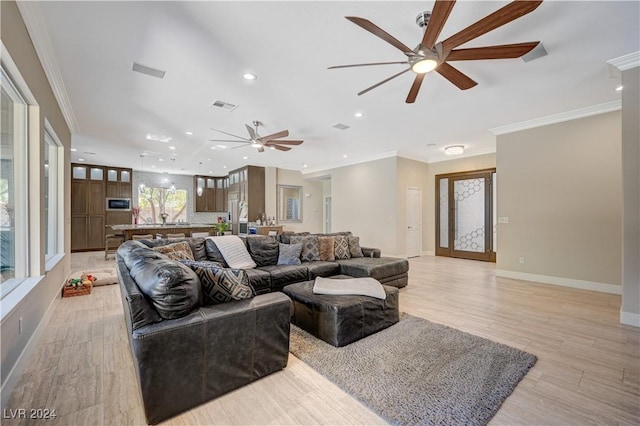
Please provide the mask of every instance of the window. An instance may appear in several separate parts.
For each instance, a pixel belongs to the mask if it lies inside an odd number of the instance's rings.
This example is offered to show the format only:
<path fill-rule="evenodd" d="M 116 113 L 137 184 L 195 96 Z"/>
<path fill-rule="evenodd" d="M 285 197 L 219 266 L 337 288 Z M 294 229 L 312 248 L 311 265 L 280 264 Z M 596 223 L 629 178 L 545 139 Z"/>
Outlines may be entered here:
<path fill-rule="evenodd" d="M 1 299 L 21 282 L 27 276 L 28 260 L 28 242 L 27 173 L 27 103 L 16 88 L 3 67 L 1 72 L 0 161 L 0 255 L 1 259 L 0 272 L 0 281 Z"/>
<path fill-rule="evenodd" d="M 54 256 L 62 252 L 62 234 L 63 225 L 60 220 L 62 215 L 63 202 L 60 198 L 63 193 L 62 164 L 61 144 L 46 119 L 45 124 L 44 171 L 43 169 L 45 196 L 44 206 L 45 224 L 45 261 L 49 261 Z"/>
<path fill-rule="evenodd" d="M 173 191 L 168 188 L 151 188 L 147 187 L 144 193 L 138 194 L 140 213 L 140 219 L 139 223 L 162 223 L 161 213 L 167 213 L 166 223 L 186 222 L 187 214 L 186 208 L 187 204 L 187 191 L 179 189 Z"/>

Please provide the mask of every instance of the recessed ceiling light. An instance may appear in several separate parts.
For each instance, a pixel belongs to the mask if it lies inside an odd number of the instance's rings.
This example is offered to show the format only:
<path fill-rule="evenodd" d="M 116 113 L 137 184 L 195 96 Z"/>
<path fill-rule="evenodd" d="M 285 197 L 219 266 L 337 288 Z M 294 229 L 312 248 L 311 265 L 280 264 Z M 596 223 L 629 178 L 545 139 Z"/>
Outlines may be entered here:
<path fill-rule="evenodd" d="M 225 149 L 228 147 L 225 145 L 216 145 L 217 148 L 221 149 Z"/>
<path fill-rule="evenodd" d="M 465 146 L 463 145 L 454 145 L 446 147 L 444 149 L 446 155 L 459 155 L 464 153 Z"/>
<path fill-rule="evenodd" d="M 191 136 L 193 135 L 193 132 L 189 131 L 185 131 L 185 134 Z"/>
<path fill-rule="evenodd" d="M 223 169 L 226 169 L 228 167 L 225 165 L 223 165 Z"/>
<path fill-rule="evenodd" d="M 167 143 L 171 141 L 172 139 L 171 137 L 163 135 L 146 134 L 146 139 L 148 140 L 160 142 Z"/>
<path fill-rule="evenodd" d="M 151 168 L 155 168 L 156 166 L 155 165 L 151 165 Z"/>
<path fill-rule="evenodd" d="M 361 112 L 356 112 L 355 115 L 356 118 L 360 118 L 363 117 L 364 114 Z"/>
<path fill-rule="evenodd" d="M 255 74 L 251 73 L 245 73 L 243 76 L 244 79 L 249 80 L 256 80 L 257 78 L 257 76 Z"/>
<path fill-rule="evenodd" d="M 86 160 L 83 158 L 79 158 L 78 160 L 79 162 L 83 162 Z"/>
<path fill-rule="evenodd" d="M 163 162 L 165 160 L 163 158 L 159 158 L 158 160 L 159 162 Z"/>
<path fill-rule="evenodd" d="M 243 156 L 243 159 L 246 160 L 248 159 L 248 156 Z"/>
<path fill-rule="evenodd" d="M 349 155 L 345 154 L 344 153 L 343 158 L 348 158 L 348 156 Z"/>
<path fill-rule="evenodd" d="M 622 91 L 623 90 L 623 86 L 621 85 L 620 85 L 614 90 L 618 91 Z"/>
<path fill-rule="evenodd" d="M 303 168 L 307 168 L 308 166 L 309 165 L 305 163 L 304 165 L 303 163 Z"/>
<path fill-rule="evenodd" d="M 75 152 L 78 150 L 75 148 L 71 148 L 70 150 L 71 152 Z"/>
<path fill-rule="evenodd" d="M 171 150 L 175 150 L 177 148 L 174 146 L 169 146 L 170 151 Z"/>
<path fill-rule="evenodd" d="M 209 171 L 210 175 L 211 174 L 215 173 L 213 171 Z"/>

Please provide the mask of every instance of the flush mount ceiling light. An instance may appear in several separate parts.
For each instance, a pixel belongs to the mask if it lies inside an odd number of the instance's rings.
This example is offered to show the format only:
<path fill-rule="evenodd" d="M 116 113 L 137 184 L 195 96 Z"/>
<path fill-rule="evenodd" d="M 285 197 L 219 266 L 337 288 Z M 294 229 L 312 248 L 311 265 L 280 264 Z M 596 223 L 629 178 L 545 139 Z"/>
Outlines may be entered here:
<path fill-rule="evenodd" d="M 459 155 L 464 153 L 465 146 L 463 145 L 454 145 L 446 147 L 444 149 L 446 155 Z"/>
<path fill-rule="evenodd" d="M 193 132 L 189 131 L 185 131 L 185 134 L 189 136 L 192 136 L 193 134 Z"/>
<path fill-rule="evenodd" d="M 356 118 L 360 118 L 363 117 L 364 114 L 361 112 L 357 112 L 354 114 Z"/>
<path fill-rule="evenodd" d="M 243 76 L 244 79 L 249 80 L 256 80 L 257 78 L 257 76 L 255 74 L 251 73 L 245 73 Z"/>

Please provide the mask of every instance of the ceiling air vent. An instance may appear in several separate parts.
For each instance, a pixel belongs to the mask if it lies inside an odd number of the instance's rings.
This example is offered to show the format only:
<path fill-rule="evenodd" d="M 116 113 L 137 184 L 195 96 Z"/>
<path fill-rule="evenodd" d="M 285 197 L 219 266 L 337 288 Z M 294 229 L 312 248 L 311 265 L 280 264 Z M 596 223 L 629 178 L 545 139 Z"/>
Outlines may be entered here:
<path fill-rule="evenodd" d="M 144 74 L 158 78 L 162 79 L 165 75 L 165 71 L 163 71 L 142 65 L 134 62 L 133 64 L 132 71 L 138 72 Z"/>
<path fill-rule="evenodd" d="M 331 126 L 333 127 L 340 130 L 345 130 L 351 127 L 349 126 L 344 124 L 338 123 Z"/>
<path fill-rule="evenodd" d="M 213 102 L 212 106 L 224 109 L 224 110 L 231 111 L 235 110 L 238 106 L 233 104 L 228 103 L 223 101 L 216 101 L 214 102 Z"/>

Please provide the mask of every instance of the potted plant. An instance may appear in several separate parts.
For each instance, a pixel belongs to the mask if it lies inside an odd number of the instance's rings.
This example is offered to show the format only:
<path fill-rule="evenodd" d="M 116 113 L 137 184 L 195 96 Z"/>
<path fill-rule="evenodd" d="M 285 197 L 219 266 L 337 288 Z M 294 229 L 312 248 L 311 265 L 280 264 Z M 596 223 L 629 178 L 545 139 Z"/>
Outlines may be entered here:
<path fill-rule="evenodd" d="M 228 230 L 229 226 L 230 225 L 226 222 L 225 222 L 214 223 L 213 227 L 217 236 L 224 235 L 226 234 L 224 233 Z"/>

